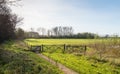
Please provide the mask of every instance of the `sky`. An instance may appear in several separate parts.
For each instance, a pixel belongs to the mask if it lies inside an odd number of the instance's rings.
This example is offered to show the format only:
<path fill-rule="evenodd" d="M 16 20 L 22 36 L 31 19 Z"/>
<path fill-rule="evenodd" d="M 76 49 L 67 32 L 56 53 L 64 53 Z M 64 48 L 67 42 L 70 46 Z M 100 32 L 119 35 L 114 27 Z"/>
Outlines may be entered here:
<path fill-rule="evenodd" d="M 36 29 L 40 27 L 47 28 L 45 29 L 50 29 L 57 26 L 72 26 L 74 30 L 75 33 L 82 32 L 90 32 L 99 34 L 103 35 L 104 34 L 120 34 L 120 0 L 23 0 L 17 4 L 19 4 L 19 6 L 12 6 L 13 13 L 15 13 L 19 15 L 19 16 L 24 18 L 23 23 L 23 25 L 20 25 L 20 27 L 27 31 L 28 31 L 32 28 Z"/>

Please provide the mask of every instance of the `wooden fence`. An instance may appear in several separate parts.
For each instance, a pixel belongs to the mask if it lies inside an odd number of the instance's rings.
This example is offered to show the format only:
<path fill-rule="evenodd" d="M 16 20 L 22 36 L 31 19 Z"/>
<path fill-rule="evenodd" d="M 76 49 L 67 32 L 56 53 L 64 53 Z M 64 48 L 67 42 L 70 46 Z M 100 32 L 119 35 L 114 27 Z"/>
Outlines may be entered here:
<path fill-rule="evenodd" d="M 83 55 L 85 55 L 87 48 L 87 46 L 85 45 L 68 45 L 65 44 L 61 45 L 43 45 L 31 46 L 30 49 L 31 50 L 34 52 L 45 52 L 47 50 L 61 50 L 62 53 L 69 52 L 71 53 L 76 51 L 77 52 L 81 52 L 85 54 Z"/>

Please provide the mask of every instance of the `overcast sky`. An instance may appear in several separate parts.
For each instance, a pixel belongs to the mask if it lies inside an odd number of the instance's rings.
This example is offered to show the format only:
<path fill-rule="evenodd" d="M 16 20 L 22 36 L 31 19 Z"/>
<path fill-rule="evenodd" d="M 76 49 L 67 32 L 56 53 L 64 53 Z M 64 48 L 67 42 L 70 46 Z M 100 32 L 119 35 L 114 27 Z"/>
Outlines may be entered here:
<path fill-rule="evenodd" d="M 120 0 L 23 0 L 20 2 L 18 3 L 22 6 L 14 7 L 12 7 L 13 11 L 14 12 L 18 14 L 20 16 L 24 18 L 23 23 L 23 25 L 21 25 L 22 28 L 28 31 L 32 27 L 36 29 L 39 27 L 43 27 L 49 29 L 56 26 L 71 26 L 73 27 L 75 32 L 91 32 L 101 34 L 113 34 L 115 33 L 120 34 Z"/>

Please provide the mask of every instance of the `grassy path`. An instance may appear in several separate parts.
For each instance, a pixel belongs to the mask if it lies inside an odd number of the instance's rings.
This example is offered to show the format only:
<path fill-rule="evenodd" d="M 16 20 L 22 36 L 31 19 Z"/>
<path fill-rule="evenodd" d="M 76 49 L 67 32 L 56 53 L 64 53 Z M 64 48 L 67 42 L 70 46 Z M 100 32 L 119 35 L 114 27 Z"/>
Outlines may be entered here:
<path fill-rule="evenodd" d="M 41 54 L 37 54 L 42 58 L 43 58 L 48 61 L 52 64 L 56 66 L 62 71 L 65 73 L 63 74 L 78 74 L 78 73 L 70 69 L 59 63 L 54 61 L 51 59 Z"/>

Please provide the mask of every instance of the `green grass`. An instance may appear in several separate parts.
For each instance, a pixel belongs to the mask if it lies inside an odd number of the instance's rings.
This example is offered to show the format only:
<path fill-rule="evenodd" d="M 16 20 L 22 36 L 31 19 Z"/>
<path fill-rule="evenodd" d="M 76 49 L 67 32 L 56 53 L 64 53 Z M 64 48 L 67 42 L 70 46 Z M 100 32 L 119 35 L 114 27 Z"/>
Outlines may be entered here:
<path fill-rule="evenodd" d="M 120 72 L 120 68 L 119 64 L 118 66 L 108 61 L 104 60 L 102 60 L 98 58 L 96 58 L 100 56 L 93 55 L 88 57 L 84 56 L 76 56 L 75 54 L 71 53 L 71 54 L 66 53 L 64 54 L 60 51 L 62 50 L 55 50 L 54 48 L 52 49 L 45 49 L 46 51 L 42 53 L 45 55 L 51 58 L 57 62 L 59 62 L 72 69 L 76 71 L 81 74 L 119 74 Z M 119 45 L 120 43 L 120 39 L 26 39 L 25 42 L 29 45 L 55 45 L 64 44 L 79 45 L 97 45 L 97 48 L 101 49 L 103 45 L 110 46 L 115 45 Z M 88 48 L 90 49 L 86 51 L 88 52 L 90 52 L 88 51 L 93 52 L 89 50 L 94 50 L 93 48 L 89 47 Z M 107 55 L 109 55 L 108 53 Z"/>
<path fill-rule="evenodd" d="M 48 45 L 61 44 L 76 44 L 74 45 L 79 44 L 77 45 L 81 44 L 83 45 L 86 44 L 90 44 L 96 42 L 100 42 L 102 40 L 98 39 L 99 40 L 91 39 L 27 39 L 24 41 L 30 45 L 41 45 L 42 44 L 47 45 L 48 43 Z"/>
<path fill-rule="evenodd" d="M 85 45 L 97 43 L 103 42 L 104 43 L 112 43 L 116 42 L 120 43 L 120 39 L 26 39 L 25 42 L 29 45 L 42 45 L 40 44 L 47 45 L 53 45 L 62 44 L 66 44 L 79 45 Z"/>
<path fill-rule="evenodd" d="M 0 46 L 0 74 L 63 74 L 63 72 L 62 72 L 56 67 L 52 65 L 48 62 L 45 60 L 41 58 L 36 54 L 32 52 L 28 51 L 24 51 L 25 48 L 26 50 L 26 48 L 20 45 L 19 46 L 19 42 L 8 42 L 6 43 L 5 43 L 1 45 Z"/>
<path fill-rule="evenodd" d="M 99 62 L 94 60 L 92 61 L 88 60 L 88 58 L 83 56 L 76 56 L 72 54 L 68 54 L 56 53 L 49 53 L 51 54 L 47 53 L 42 53 L 45 55 L 51 58 L 57 62 L 59 62 L 72 69 L 76 71 L 81 74 L 119 74 L 120 72 L 120 68 L 116 69 L 118 68 L 114 68 L 116 67 L 114 66 L 109 63 Z"/>

